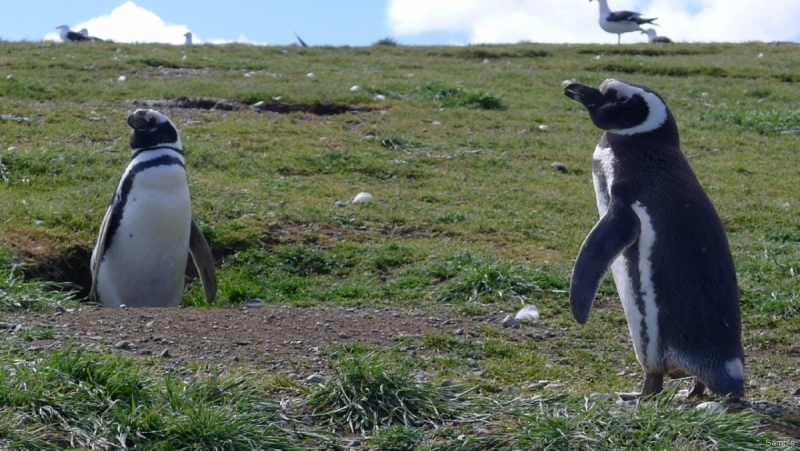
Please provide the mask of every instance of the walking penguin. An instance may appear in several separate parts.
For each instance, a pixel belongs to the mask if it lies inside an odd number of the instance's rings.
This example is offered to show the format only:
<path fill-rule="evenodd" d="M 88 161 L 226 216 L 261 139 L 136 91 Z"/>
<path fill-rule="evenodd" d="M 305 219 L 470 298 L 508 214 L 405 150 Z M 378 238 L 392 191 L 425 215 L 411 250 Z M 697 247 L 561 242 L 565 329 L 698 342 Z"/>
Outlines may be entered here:
<path fill-rule="evenodd" d="M 736 399 L 744 396 L 744 355 L 741 343 L 741 321 L 736 273 L 725 231 L 716 210 L 681 152 L 676 122 L 662 97 L 650 88 L 609 78 L 598 89 L 574 83 L 565 87 L 564 94 L 586 107 L 593 124 L 604 131 L 593 153 L 593 180 L 600 219 L 583 242 L 574 266 L 570 290 L 572 316 L 582 325 L 586 322 L 599 285 L 610 266 L 627 321 L 637 358 L 645 373 L 642 396 L 661 392 L 664 377 L 696 377 L 690 396 L 701 396 L 706 386 L 714 393 Z"/>
<path fill-rule="evenodd" d="M 129 140 L 132 151 L 132 158 L 121 178 L 101 225 L 99 236 L 91 258 L 92 285 L 89 299 L 111 308 L 128 307 L 179 307 L 183 293 L 187 261 L 190 252 L 200 276 L 206 301 L 210 303 L 215 299 L 217 288 L 216 275 L 209 245 L 192 217 L 189 189 L 181 141 L 175 124 L 163 113 L 150 109 L 139 109 L 128 116 L 127 123 L 133 129 Z"/>

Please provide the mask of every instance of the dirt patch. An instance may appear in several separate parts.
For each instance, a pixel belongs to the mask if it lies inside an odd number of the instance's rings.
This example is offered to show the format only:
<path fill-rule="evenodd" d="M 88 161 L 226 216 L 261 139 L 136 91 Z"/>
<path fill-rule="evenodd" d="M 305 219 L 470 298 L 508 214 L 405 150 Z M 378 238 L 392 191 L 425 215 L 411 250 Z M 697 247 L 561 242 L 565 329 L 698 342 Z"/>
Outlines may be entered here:
<path fill-rule="evenodd" d="M 116 352 L 135 357 L 159 357 L 165 368 L 171 369 L 191 363 L 205 362 L 213 364 L 238 365 L 266 368 L 279 373 L 295 373 L 305 377 L 315 372 L 325 374 L 329 372 L 324 354 L 330 346 L 354 342 L 382 348 L 396 347 L 402 351 L 425 355 L 437 352 L 424 346 L 422 338 L 425 333 L 446 333 L 477 337 L 478 326 L 500 325 L 503 313 L 464 317 L 453 309 L 376 309 L 337 307 L 315 307 L 305 308 L 274 306 L 246 309 L 148 308 L 115 310 L 88 306 L 78 310 L 62 313 L 31 313 L 13 316 L 5 320 L 24 328 L 47 325 L 56 331 L 55 338 L 33 343 L 43 345 L 72 343 L 98 350 Z M 521 336 L 532 331 L 518 329 Z"/>
<path fill-rule="evenodd" d="M 132 106 L 157 109 L 166 108 L 198 109 L 209 110 L 234 111 L 252 109 L 258 112 L 273 112 L 283 114 L 287 114 L 299 112 L 323 116 L 350 113 L 372 112 L 383 108 L 366 105 L 351 105 L 340 103 L 294 103 L 271 100 L 258 102 L 252 105 L 241 101 L 210 98 L 192 97 L 180 97 L 173 99 L 135 99 L 130 102 Z"/>

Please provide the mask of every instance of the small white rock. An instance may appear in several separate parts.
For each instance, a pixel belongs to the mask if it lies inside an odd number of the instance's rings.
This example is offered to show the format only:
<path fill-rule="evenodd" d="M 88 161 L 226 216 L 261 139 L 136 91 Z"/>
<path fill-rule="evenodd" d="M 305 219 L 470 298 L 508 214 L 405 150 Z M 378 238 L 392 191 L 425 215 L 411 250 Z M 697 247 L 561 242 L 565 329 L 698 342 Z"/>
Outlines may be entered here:
<path fill-rule="evenodd" d="M 118 82 L 125 82 L 127 79 L 127 77 L 123 75 L 122 75 L 118 77 Z"/>
<path fill-rule="evenodd" d="M 246 73 L 245 72 L 244 77 L 248 78 L 252 77 L 252 74 L 248 73 Z"/>
<path fill-rule="evenodd" d="M 434 121 L 430 124 L 436 126 L 442 125 L 441 124 L 441 122 L 439 121 Z"/>
<path fill-rule="evenodd" d="M 12 151 L 16 151 L 18 148 L 14 146 L 12 146 L 8 148 L 7 151 L 12 152 Z"/>
<path fill-rule="evenodd" d="M 601 59 L 601 55 L 596 55 L 594 59 L 596 60 L 600 60 Z"/>
<path fill-rule="evenodd" d="M 266 104 L 264 101 L 259 101 L 253 105 L 253 108 L 258 109 L 264 109 L 264 108 Z"/>
<path fill-rule="evenodd" d="M 183 55 L 182 58 L 182 60 L 186 60 L 187 59 L 187 55 Z M 167 351 L 166 348 L 165 351 Z"/>
<path fill-rule="evenodd" d="M 266 306 L 264 301 L 260 299 L 254 298 L 244 303 L 243 307 L 250 308 L 258 308 Z"/>
<path fill-rule="evenodd" d="M 549 127 L 547 126 L 549 125 L 541 124 L 538 126 L 539 130 L 543 131 L 547 131 Z"/>
<path fill-rule="evenodd" d="M 352 201 L 352 203 L 369 202 L 373 200 L 373 196 L 369 193 L 367 192 L 359 192 Z"/>
<path fill-rule="evenodd" d="M 362 88 L 360 86 L 356 85 L 355 85 L 350 88 L 350 92 L 360 92 Z"/>
<path fill-rule="evenodd" d="M 697 405 L 695 409 L 706 409 L 713 412 L 723 412 L 726 410 L 725 407 L 718 402 L 710 401 L 706 402 L 703 402 Z"/>
<path fill-rule="evenodd" d="M 282 96 L 274 96 L 273 95 L 272 100 L 276 101 L 280 101 L 282 98 Z"/>
<path fill-rule="evenodd" d="M 374 98 L 377 100 L 385 100 L 385 95 L 380 94 L 376 94 Z"/>
<path fill-rule="evenodd" d="M 574 83 L 574 80 L 566 79 L 564 80 L 563 80 L 561 84 L 566 87 L 567 86 L 570 84 Z"/>
<path fill-rule="evenodd" d="M 14 76 L 10 74 L 8 75 L 7 75 L 6 79 L 9 80 L 13 80 Z"/>
<path fill-rule="evenodd" d="M 315 75 L 313 72 L 311 72 L 306 75 L 308 78 L 312 78 L 316 76 Z"/>
<path fill-rule="evenodd" d="M 531 305 L 525 305 L 515 316 L 515 318 L 520 321 L 538 321 L 540 317 L 539 312 L 537 308 Z"/>
<path fill-rule="evenodd" d="M 325 382 L 325 377 L 318 373 L 314 373 L 306 378 L 306 382 L 310 384 L 321 384 Z"/>
<path fill-rule="evenodd" d="M 759 53 L 758 56 L 758 58 L 762 58 L 764 56 L 763 53 Z"/>
<path fill-rule="evenodd" d="M 345 207 L 347 205 L 346 202 L 344 202 L 340 200 L 337 201 L 333 204 L 338 207 Z"/>

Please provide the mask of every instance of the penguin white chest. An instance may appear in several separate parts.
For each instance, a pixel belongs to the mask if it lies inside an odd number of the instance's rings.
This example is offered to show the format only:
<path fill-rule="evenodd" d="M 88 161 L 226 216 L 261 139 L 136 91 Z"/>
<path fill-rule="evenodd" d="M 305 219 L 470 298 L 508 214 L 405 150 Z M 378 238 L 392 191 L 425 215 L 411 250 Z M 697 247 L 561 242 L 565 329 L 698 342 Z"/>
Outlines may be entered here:
<path fill-rule="evenodd" d="M 646 207 L 637 201 L 631 207 L 639 219 L 640 225 L 640 234 L 637 241 L 632 246 L 636 247 L 636 260 L 629 260 L 624 253 L 617 257 L 611 265 L 611 270 L 624 311 L 638 360 L 645 370 L 655 370 L 663 366 L 663 358 L 658 353 L 658 308 L 652 274 L 652 252 L 656 239 L 656 234 Z M 611 188 L 615 180 L 614 167 L 614 156 L 611 149 L 597 146 L 593 156 L 593 178 L 599 215 L 601 219 L 607 212 L 611 199 Z"/>
<path fill-rule="evenodd" d="M 179 306 L 183 291 L 185 270 L 188 257 L 189 238 L 191 225 L 191 208 L 188 184 L 184 167 L 174 164 L 150 167 L 136 174 L 125 198 L 118 226 L 113 235 L 100 265 L 97 290 L 104 304 L 117 307 L 121 304 L 144 306 Z"/>

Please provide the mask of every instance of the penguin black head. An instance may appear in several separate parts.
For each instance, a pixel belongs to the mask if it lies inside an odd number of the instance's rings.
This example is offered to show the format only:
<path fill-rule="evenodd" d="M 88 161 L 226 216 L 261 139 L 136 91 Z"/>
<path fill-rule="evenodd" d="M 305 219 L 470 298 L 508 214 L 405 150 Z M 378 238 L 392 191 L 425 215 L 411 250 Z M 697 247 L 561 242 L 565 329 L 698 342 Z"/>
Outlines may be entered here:
<path fill-rule="evenodd" d="M 152 109 L 139 109 L 129 115 L 127 121 L 132 130 L 129 142 L 131 147 L 135 151 L 162 145 L 166 145 L 177 150 L 182 150 L 182 144 L 178 134 L 178 130 L 174 124 L 167 116 L 160 112 Z"/>
<path fill-rule="evenodd" d="M 594 124 L 599 128 L 608 132 L 624 135 L 631 135 L 650 132 L 662 127 L 666 124 L 668 128 L 677 128 L 665 102 L 656 92 L 646 87 L 629 83 L 614 79 L 606 79 L 598 89 L 575 83 L 566 86 L 563 94 L 584 105 L 587 109 Z"/>

